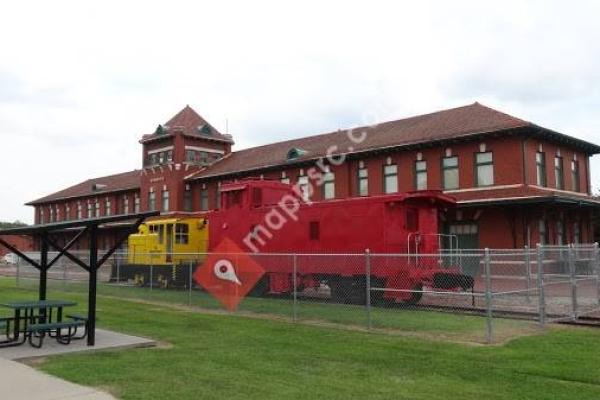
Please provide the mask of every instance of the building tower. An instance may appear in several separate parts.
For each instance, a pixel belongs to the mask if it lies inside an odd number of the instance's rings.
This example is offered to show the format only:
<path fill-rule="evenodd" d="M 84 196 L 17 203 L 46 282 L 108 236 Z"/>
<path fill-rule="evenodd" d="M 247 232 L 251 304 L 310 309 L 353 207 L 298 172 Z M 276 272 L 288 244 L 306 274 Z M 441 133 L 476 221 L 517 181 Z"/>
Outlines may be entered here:
<path fill-rule="evenodd" d="M 230 135 L 222 134 L 205 120 L 188 105 L 167 122 L 157 127 L 154 133 L 148 135 L 144 135 L 140 141 L 143 147 L 143 167 L 140 185 L 141 210 L 159 210 L 163 213 L 192 211 L 192 190 L 184 181 L 184 177 L 194 172 L 198 171 L 230 154 L 233 141 Z"/>

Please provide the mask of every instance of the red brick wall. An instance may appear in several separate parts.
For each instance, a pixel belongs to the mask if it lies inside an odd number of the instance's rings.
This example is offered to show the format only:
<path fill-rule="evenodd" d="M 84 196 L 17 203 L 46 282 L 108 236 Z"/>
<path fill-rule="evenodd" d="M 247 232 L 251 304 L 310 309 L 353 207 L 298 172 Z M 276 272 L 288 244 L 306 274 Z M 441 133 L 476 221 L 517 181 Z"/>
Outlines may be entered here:
<path fill-rule="evenodd" d="M 4 236 L 3 239 L 13 246 L 20 250 L 25 252 L 33 250 L 33 241 L 30 236 L 10 235 L 8 236 Z M 0 245 L 0 257 L 2 257 L 6 254 L 12 252 L 3 246 Z"/>

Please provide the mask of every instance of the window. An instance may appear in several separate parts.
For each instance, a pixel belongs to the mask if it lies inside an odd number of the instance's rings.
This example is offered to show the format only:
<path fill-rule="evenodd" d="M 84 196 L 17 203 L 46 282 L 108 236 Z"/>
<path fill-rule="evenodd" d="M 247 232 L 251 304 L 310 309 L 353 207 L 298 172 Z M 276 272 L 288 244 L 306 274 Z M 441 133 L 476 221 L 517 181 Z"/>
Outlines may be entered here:
<path fill-rule="evenodd" d="M 252 206 L 255 207 L 260 207 L 263 203 L 263 192 L 261 188 L 253 188 L 252 191 Z"/>
<path fill-rule="evenodd" d="M 574 222 L 573 225 L 573 242 L 574 244 L 578 244 L 581 243 L 581 233 L 580 226 L 579 222 Z"/>
<path fill-rule="evenodd" d="M 406 230 L 409 231 L 414 232 L 418 230 L 419 228 L 418 210 L 414 208 L 407 208 L 406 211 Z"/>
<path fill-rule="evenodd" d="M 54 208 L 50 207 L 49 211 L 50 221 L 48 222 L 52 223 L 55 222 L 55 217 Z"/>
<path fill-rule="evenodd" d="M 184 193 L 184 211 L 188 212 L 192 211 L 192 192 L 190 186 L 186 185 Z"/>
<path fill-rule="evenodd" d="M 423 160 L 415 161 L 415 190 L 427 190 L 427 162 Z"/>
<path fill-rule="evenodd" d="M 230 208 L 234 206 L 240 206 L 242 202 L 242 192 L 238 190 L 234 191 L 230 191 L 225 193 L 225 208 L 229 209 Z"/>
<path fill-rule="evenodd" d="M 71 210 L 70 205 L 67 204 L 65 207 L 65 219 L 66 221 L 70 220 L 71 216 Z"/>
<path fill-rule="evenodd" d="M 169 191 L 167 190 L 163 190 L 162 193 L 162 208 L 161 208 L 163 212 L 168 212 L 169 210 Z"/>
<path fill-rule="evenodd" d="M 208 198 L 208 189 L 206 188 L 202 188 L 200 192 L 200 210 L 205 211 L 209 209 Z"/>
<path fill-rule="evenodd" d="M 154 192 L 149 192 L 148 195 L 148 210 L 151 211 L 155 211 L 156 209 L 156 193 Z"/>
<path fill-rule="evenodd" d="M 555 184 L 556 189 L 560 190 L 564 189 L 563 165 L 563 162 L 562 157 L 556 156 L 554 159 Z"/>
<path fill-rule="evenodd" d="M 129 214 L 129 199 L 127 195 L 124 195 L 122 199 L 122 213 L 125 214 Z"/>
<path fill-rule="evenodd" d="M 357 173 L 358 175 L 358 195 L 361 196 L 368 196 L 369 192 L 368 187 L 368 169 L 366 168 L 359 168 Z"/>
<path fill-rule="evenodd" d="M 186 155 L 186 161 L 189 162 L 195 162 L 195 151 L 193 150 L 187 150 L 185 151 Z"/>
<path fill-rule="evenodd" d="M 334 199 L 335 197 L 335 177 L 334 173 L 330 172 L 326 172 L 323 176 L 323 199 Z"/>
<path fill-rule="evenodd" d="M 312 240 L 319 240 L 320 236 L 320 226 L 318 221 L 310 221 L 309 224 L 309 239 Z"/>
<path fill-rule="evenodd" d="M 579 168 L 579 162 L 576 160 L 572 160 L 571 163 L 572 190 L 579 193 L 580 189 Z"/>
<path fill-rule="evenodd" d="M 300 192 L 304 201 L 308 201 L 310 197 L 309 186 L 309 181 L 307 176 L 299 176 L 298 179 L 298 186 L 300 190 Z"/>
<path fill-rule="evenodd" d="M 40 209 L 39 216 L 40 214 L 39 221 L 40 219 L 40 224 L 43 224 L 44 222 L 44 213 L 43 209 Z"/>
<path fill-rule="evenodd" d="M 476 167 L 476 186 L 490 186 L 494 184 L 494 178 L 493 157 L 492 152 L 485 152 L 483 153 L 476 153 L 475 157 Z"/>
<path fill-rule="evenodd" d="M 557 245 L 561 245 L 565 244 L 565 230 L 564 221 L 560 220 L 556 220 L 556 243 Z"/>
<path fill-rule="evenodd" d="M 175 243 L 180 244 L 188 244 L 189 240 L 189 228 L 188 224 L 184 224 L 178 223 L 175 227 Z"/>
<path fill-rule="evenodd" d="M 82 206 L 79 202 L 77 205 L 77 218 L 78 220 L 82 219 Z"/>
<path fill-rule="evenodd" d="M 397 165 L 384 165 L 384 193 L 389 194 L 398 192 L 398 174 Z"/>
<path fill-rule="evenodd" d="M 458 160 L 458 156 L 452 156 L 450 157 L 444 157 L 442 161 L 443 177 L 443 189 L 447 190 L 459 189 L 459 179 Z"/>
<path fill-rule="evenodd" d="M 92 218 L 93 216 L 93 208 L 92 203 L 88 203 L 87 206 L 87 218 Z"/>
<path fill-rule="evenodd" d="M 220 209 L 221 205 L 221 195 L 220 186 L 221 185 L 217 184 L 215 195 L 215 199 L 216 203 L 215 204 L 215 209 Z"/>
<path fill-rule="evenodd" d="M 100 205 L 99 201 L 96 200 L 94 207 L 95 209 L 95 217 L 100 217 Z"/>
<path fill-rule="evenodd" d="M 136 214 L 140 212 L 140 199 L 138 194 L 136 193 L 134 196 L 134 213 L 136 213 Z"/>
<path fill-rule="evenodd" d="M 112 205 L 110 199 L 107 198 L 105 201 L 105 214 L 106 216 L 110 216 L 111 214 L 111 207 Z"/>
<path fill-rule="evenodd" d="M 536 155 L 536 163 L 537 181 L 537 185 L 540 186 L 545 187 L 546 185 L 546 174 L 545 157 L 545 153 L 541 152 L 537 152 Z"/>
<path fill-rule="evenodd" d="M 538 222 L 539 243 L 539 244 L 543 245 L 548 243 L 548 236 L 547 223 L 545 219 L 540 219 Z"/>
<path fill-rule="evenodd" d="M 282 177 L 280 181 L 282 182 L 280 183 L 289 184 L 290 184 L 290 178 L 288 177 Z"/>

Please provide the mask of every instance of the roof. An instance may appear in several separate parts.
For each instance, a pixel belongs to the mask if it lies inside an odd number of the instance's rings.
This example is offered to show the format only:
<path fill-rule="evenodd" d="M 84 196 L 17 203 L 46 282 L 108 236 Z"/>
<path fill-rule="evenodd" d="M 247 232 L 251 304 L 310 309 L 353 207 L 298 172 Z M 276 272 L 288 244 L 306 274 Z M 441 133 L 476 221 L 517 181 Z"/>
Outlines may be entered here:
<path fill-rule="evenodd" d="M 448 140 L 453 140 L 487 134 L 504 132 L 515 129 L 525 128 L 535 134 L 546 134 L 555 139 L 569 140 L 574 144 L 586 149 L 590 153 L 600 153 L 600 146 L 545 129 L 526 121 L 495 110 L 478 103 L 404 119 L 381 123 L 374 126 L 366 126 L 284 141 L 233 152 L 211 166 L 188 177 L 188 179 L 196 179 L 229 175 L 247 171 L 267 169 L 271 167 L 312 160 L 327 156 L 327 150 L 333 146 L 341 149 L 335 153 L 357 153 L 415 145 L 423 145 Z M 359 137 L 362 132 L 367 132 L 366 139 L 359 144 L 352 141 L 348 132 L 352 132 L 354 137 Z M 291 155 L 292 159 L 285 158 Z"/>
<path fill-rule="evenodd" d="M 457 204 L 461 207 L 476 206 L 494 204 L 517 204 L 540 203 L 565 203 L 579 205 L 587 205 L 596 207 L 600 207 L 600 200 L 589 196 L 585 193 L 578 193 L 547 188 L 543 188 L 532 185 L 519 184 L 481 190 L 471 190 L 452 192 L 446 193 L 456 198 Z"/>
<path fill-rule="evenodd" d="M 81 197 L 98 196 L 103 194 L 136 189 L 140 189 L 140 170 L 135 170 L 128 172 L 86 180 L 78 184 L 52 194 L 27 203 L 27 205 L 33 205 L 40 204 L 52 201 L 63 200 L 76 197 Z"/>
<path fill-rule="evenodd" d="M 133 221 L 139 219 L 144 219 L 159 215 L 160 211 L 148 211 L 139 213 L 108 216 L 93 218 L 58 222 L 45 224 L 33 225 L 22 227 L 0 230 L 0 236 L 9 235 L 31 235 L 49 232 L 66 229 L 77 228 L 81 228 L 95 226 L 112 223 L 127 221 Z"/>
<path fill-rule="evenodd" d="M 223 141 L 233 143 L 231 136 L 222 134 L 214 127 L 210 124 L 193 109 L 188 104 L 167 122 L 159 127 L 163 128 L 161 133 L 156 132 L 142 137 L 141 142 L 146 142 L 155 140 L 159 140 L 174 134 L 180 132 L 187 136 L 196 137 L 209 140 Z"/>

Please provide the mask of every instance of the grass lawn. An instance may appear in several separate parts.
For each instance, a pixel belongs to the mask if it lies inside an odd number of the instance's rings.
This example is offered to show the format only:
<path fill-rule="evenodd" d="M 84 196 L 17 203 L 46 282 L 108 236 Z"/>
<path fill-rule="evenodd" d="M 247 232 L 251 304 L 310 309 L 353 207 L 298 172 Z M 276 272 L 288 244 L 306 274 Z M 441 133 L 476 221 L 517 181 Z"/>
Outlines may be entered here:
<path fill-rule="evenodd" d="M 387 332 L 464 342 L 485 343 L 486 322 L 483 317 L 397 308 L 372 307 L 371 312 L 372 325 L 375 329 Z M 98 293 L 103 296 L 182 305 L 192 304 L 195 308 L 209 310 L 223 310 L 215 298 L 204 292 L 195 289 L 190 296 L 189 291 L 155 288 L 151 290 L 147 287 L 121 286 L 110 284 L 99 284 Z M 296 310 L 297 320 L 318 324 L 334 324 L 366 328 L 368 317 L 364 306 L 328 303 L 300 299 Z M 250 316 L 260 314 L 291 320 L 293 315 L 293 304 L 291 298 L 263 298 L 247 297 L 239 306 L 237 313 Z M 498 318 L 493 321 L 494 342 L 499 342 L 526 334 L 538 333 L 537 324 L 531 321 L 502 319 Z M 50 288 L 67 292 L 87 292 L 87 283 L 83 282 L 53 280 L 48 283 Z M 37 280 L 27 280 L 21 279 L 21 286 L 37 290 Z M 14 281 L 6 278 L 6 284 L 12 285 Z"/>
<path fill-rule="evenodd" d="M 319 327 L 272 320 L 192 312 L 165 305 L 142 304 L 121 299 L 100 297 L 98 313 L 102 327 L 153 338 L 171 344 L 163 348 L 102 352 L 52 357 L 40 366 L 44 371 L 77 383 L 104 388 L 123 399 L 276 399 L 299 398 L 338 399 L 600 399 L 600 331 L 581 328 L 553 328 L 542 335 L 523 337 L 502 346 L 466 345 L 420 338 Z M 29 290 L 15 288 L 11 281 L 0 280 L 0 301 L 34 297 L 35 293 Z M 73 299 L 84 304 L 86 298 L 82 293 L 52 291 L 48 297 Z M 422 322 L 435 325 L 436 313 L 426 313 L 432 321 Z"/>

